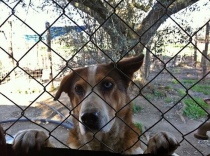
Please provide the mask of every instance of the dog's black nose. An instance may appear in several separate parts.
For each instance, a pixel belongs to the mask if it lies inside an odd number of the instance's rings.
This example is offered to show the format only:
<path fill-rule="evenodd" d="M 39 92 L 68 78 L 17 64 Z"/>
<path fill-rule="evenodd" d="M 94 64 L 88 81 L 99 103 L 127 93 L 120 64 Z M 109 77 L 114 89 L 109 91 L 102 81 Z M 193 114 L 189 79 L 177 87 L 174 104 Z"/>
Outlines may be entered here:
<path fill-rule="evenodd" d="M 88 112 L 86 113 L 85 113 L 81 115 L 81 119 L 83 123 L 86 127 L 88 130 L 88 128 L 92 130 L 98 130 L 100 129 L 99 118 L 99 112 Z"/>

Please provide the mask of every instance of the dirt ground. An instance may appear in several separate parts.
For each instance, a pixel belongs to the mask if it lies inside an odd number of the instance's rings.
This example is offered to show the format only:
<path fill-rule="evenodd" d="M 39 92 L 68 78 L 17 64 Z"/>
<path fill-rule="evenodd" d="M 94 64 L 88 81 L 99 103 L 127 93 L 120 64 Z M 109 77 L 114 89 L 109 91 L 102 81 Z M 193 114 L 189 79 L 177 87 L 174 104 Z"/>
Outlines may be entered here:
<path fill-rule="evenodd" d="M 147 131 L 146 136 L 151 136 L 158 132 L 162 131 L 166 131 L 170 132 L 175 135 L 180 143 L 180 147 L 176 151 L 177 154 L 183 156 L 191 156 L 195 155 L 197 156 L 210 154 L 210 140 L 199 140 L 194 137 L 195 130 L 199 125 L 203 123 L 204 119 L 194 120 L 188 118 L 179 114 L 177 110 L 179 105 L 171 109 L 171 105 L 163 103 L 162 99 L 157 99 L 153 102 L 154 106 L 149 102 L 143 96 L 138 96 L 134 99 L 133 103 L 140 105 L 142 109 L 139 113 L 134 114 L 133 121 L 136 122 L 140 122 L 145 129 L 151 128 Z M 2 94 L 0 96 L 0 121 L 5 121 L 11 119 L 18 119 L 23 115 L 29 119 L 36 118 L 49 119 L 58 121 L 62 120 L 60 116 L 43 104 L 46 104 L 55 108 L 61 112 L 65 117 L 69 117 L 69 111 L 71 108 L 68 98 L 65 93 L 61 95 L 60 101 L 66 105 L 63 105 L 59 102 L 53 101 L 53 97 L 47 93 L 43 93 L 42 95 L 36 94 L 18 94 L 10 93 L 9 88 L 6 90 L 0 90 Z M 68 135 L 68 129 L 61 126 L 57 126 L 56 124 L 37 122 L 32 123 L 30 122 L 13 122 L 11 123 L 6 123 L 2 124 L 3 128 L 5 129 L 7 134 L 14 135 L 17 131 L 25 129 L 45 129 L 51 136 L 50 138 L 54 144 L 58 147 L 66 148 L 65 142 Z M 159 75 L 159 80 L 164 82 L 163 77 L 167 80 L 170 76 Z M 11 100 L 7 99 L 4 95 L 11 98 Z M 210 130 L 207 134 L 210 136 Z M 55 91 L 50 94 L 54 95 Z M 132 96 L 136 96 L 133 93 Z M 154 83 L 158 83 L 158 80 L 157 81 Z"/>

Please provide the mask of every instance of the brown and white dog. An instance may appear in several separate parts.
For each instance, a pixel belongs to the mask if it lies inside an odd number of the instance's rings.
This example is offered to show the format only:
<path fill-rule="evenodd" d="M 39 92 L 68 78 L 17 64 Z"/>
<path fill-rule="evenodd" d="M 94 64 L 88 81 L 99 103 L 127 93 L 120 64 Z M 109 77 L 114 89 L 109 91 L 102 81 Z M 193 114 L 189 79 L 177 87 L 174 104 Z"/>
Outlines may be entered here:
<path fill-rule="evenodd" d="M 72 114 L 73 118 L 74 128 L 69 131 L 69 136 L 67 142 L 70 148 L 77 149 L 122 152 L 125 154 L 138 154 L 142 153 L 165 154 L 172 154 L 179 144 L 176 139 L 172 134 L 165 132 L 161 132 L 157 134 L 149 140 L 148 147 L 144 152 L 141 147 L 139 137 L 141 133 L 132 122 L 131 102 L 127 92 L 130 82 L 135 71 L 136 71 L 142 66 L 144 55 L 138 55 L 140 56 L 124 59 L 115 64 L 114 63 L 97 65 L 76 69 L 75 71 L 64 77 L 55 96 L 55 100 L 59 99 L 62 92 L 67 93 L 73 107 Z M 23 147 L 26 151 L 30 148 L 39 148 L 43 146 L 51 146 L 51 143 L 43 141 L 48 137 L 44 132 L 36 130 L 27 130 L 17 133 L 13 146 L 16 149 Z"/>

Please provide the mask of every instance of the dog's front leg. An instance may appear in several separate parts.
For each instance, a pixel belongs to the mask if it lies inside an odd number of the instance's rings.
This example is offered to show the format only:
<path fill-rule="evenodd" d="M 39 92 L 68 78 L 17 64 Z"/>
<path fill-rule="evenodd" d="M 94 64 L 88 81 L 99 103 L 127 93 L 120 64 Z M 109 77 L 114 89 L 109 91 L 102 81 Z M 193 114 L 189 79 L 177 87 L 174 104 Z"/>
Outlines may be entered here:
<path fill-rule="evenodd" d="M 176 139 L 176 138 L 173 134 L 166 132 L 161 132 L 157 134 L 151 138 L 150 139 L 148 143 L 148 146 L 144 153 L 146 154 L 148 153 L 152 154 L 165 155 L 169 155 L 173 154 L 175 150 L 176 150 L 179 145 L 179 143 Z"/>
<path fill-rule="evenodd" d="M 14 150 L 18 153 L 29 153 L 27 152 L 31 149 L 40 150 L 42 146 L 43 147 L 53 147 L 53 145 L 49 142 L 48 137 L 45 132 L 38 130 L 22 130 L 24 131 L 19 131 L 15 136 L 14 140 L 13 145 Z"/>

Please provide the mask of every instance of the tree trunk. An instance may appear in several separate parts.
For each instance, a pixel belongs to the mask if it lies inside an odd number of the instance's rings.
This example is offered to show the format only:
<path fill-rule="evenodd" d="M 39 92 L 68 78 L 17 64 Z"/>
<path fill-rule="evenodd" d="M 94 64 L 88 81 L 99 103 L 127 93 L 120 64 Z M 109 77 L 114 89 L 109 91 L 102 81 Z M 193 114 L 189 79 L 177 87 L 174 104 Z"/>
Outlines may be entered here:
<path fill-rule="evenodd" d="M 206 29 L 205 42 L 205 49 L 204 49 L 202 58 L 203 58 L 202 66 L 203 70 L 203 80 L 205 80 L 205 77 L 207 73 L 207 61 L 206 60 L 208 52 L 209 38 L 209 31 L 210 27 L 209 29 L 210 25 L 209 27 L 209 21 L 206 25 Z"/>
<path fill-rule="evenodd" d="M 150 58 L 150 50 L 151 46 L 150 43 L 147 47 L 145 61 L 146 62 L 145 65 L 145 79 L 148 79 L 150 71 L 150 63 L 151 65 Z"/>
<path fill-rule="evenodd" d="M 189 6 L 197 2 L 198 0 L 168 0 L 169 1 L 161 0 L 157 1 L 154 5 L 150 10 L 146 17 L 143 19 L 141 23 L 135 23 L 135 26 L 132 26 L 131 17 L 127 17 L 129 20 L 124 20 L 117 14 L 115 6 L 111 6 L 114 12 L 110 12 L 110 8 L 106 7 L 106 4 L 111 5 L 107 1 L 97 0 L 97 4 L 95 0 L 81 0 L 73 1 L 67 0 L 75 7 L 88 14 L 96 20 L 106 32 L 110 37 L 112 49 L 111 49 L 114 54 L 113 56 L 121 57 L 128 56 L 127 53 L 133 49 L 137 55 L 143 53 L 143 50 L 155 33 L 162 23 L 172 15 Z M 163 6 L 167 1 L 168 6 L 164 7 Z M 120 5 L 121 1 L 119 1 L 117 5 Z M 149 62 L 145 62 L 146 65 Z"/>
<path fill-rule="evenodd" d="M 196 68 L 197 64 L 197 43 L 198 37 L 196 32 L 195 36 L 195 40 L 194 53 L 194 65 Z"/>
<path fill-rule="evenodd" d="M 53 76 L 52 65 L 52 61 L 51 46 L 51 34 L 49 24 L 50 26 L 49 22 L 46 22 L 45 25 L 47 30 L 47 34 L 46 39 L 47 43 L 48 47 L 47 45 L 48 60 L 48 63 L 49 77 L 50 82 L 51 80 L 50 91 L 54 89 Z"/>
<path fill-rule="evenodd" d="M 12 69 L 6 69 L 8 70 L 12 70 L 15 66 L 14 58 L 13 49 L 13 30 L 12 21 L 8 21 L 9 27 L 10 28 L 9 31 L 9 39 L 8 37 L 9 41 L 8 39 L 9 45 L 8 49 L 9 55 L 9 57 L 11 64 Z M 10 73 L 10 78 L 11 80 L 15 79 L 15 71 L 14 71 Z"/>
<path fill-rule="evenodd" d="M 176 0 L 178 1 L 170 0 L 166 2 L 170 5 L 166 8 L 160 3 L 164 4 L 165 0 L 161 0 L 154 4 L 154 5 L 150 11 L 140 24 L 135 24 L 135 30 L 128 30 L 132 28 L 129 21 L 125 21 L 120 18 L 114 14 L 110 13 L 110 11 L 105 7 L 104 3 L 107 3 L 101 0 L 97 0 L 97 4 L 94 0 L 79 0 L 77 1 L 71 1 L 71 4 L 75 7 L 88 14 L 98 21 L 98 22 L 109 35 L 113 45 L 112 46 L 116 53 L 119 52 L 123 56 L 133 47 L 137 55 L 138 54 L 142 53 L 144 48 L 159 27 L 169 16 L 174 14 L 187 7 L 197 2 L 199 0 Z M 140 42 L 140 44 L 136 43 Z"/>

